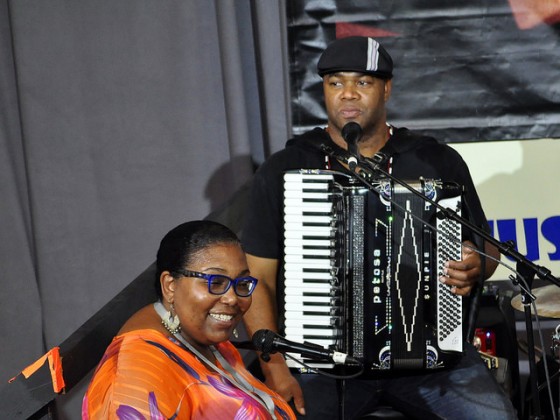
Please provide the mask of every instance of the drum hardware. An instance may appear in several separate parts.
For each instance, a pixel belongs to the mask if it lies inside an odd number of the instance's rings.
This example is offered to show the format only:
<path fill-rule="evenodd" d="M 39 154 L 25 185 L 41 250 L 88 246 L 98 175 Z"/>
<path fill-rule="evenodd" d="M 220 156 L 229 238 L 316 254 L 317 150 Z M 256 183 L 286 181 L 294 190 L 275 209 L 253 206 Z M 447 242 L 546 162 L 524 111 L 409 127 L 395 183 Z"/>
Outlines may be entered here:
<path fill-rule="evenodd" d="M 552 337 L 551 351 L 552 355 L 555 360 L 560 361 L 560 323 L 556 328 L 554 333 Z"/>
<path fill-rule="evenodd" d="M 536 315 L 549 318 L 560 318 L 560 288 L 555 284 L 537 288 L 530 291 L 523 289 L 521 293 L 514 297 L 511 302 L 512 307 L 517 310 L 524 312 L 528 336 L 528 343 L 527 347 L 529 359 L 530 369 L 529 385 L 531 390 L 526 401 L 531 401 L 531 405 L 528 410 L 532 414 L 531 418 L 536 419 L 541 419 L 541 412 L 548 412 L 548 407 L 541 406 L 541 399 L 540 394 L 545 391 L 541 397 L 552 396 L 553 400 L 551 404 L 554 408 L 555 403 L 551 391 L 552 380 L 556 380 L 560 372 L 556 372 L 552 375 L 548 375 L 548 367 L 550 358 L 541 351 L 542 357 L 538 364 L 535 352 L 536 348 L 532 339 L 533 329 L 531 316 L 535 315 L 532 311 L 536 311 Z M 558 351 L 558 344 L 560 333 L 560 325 L 553 335 L 552 345 L 551 349 L 553 353 Z M 544 368 L 544 377 L 549 379 L 538 382 L 539 370 L 537 365 L 540 365 Z M 530 278 L 529 287 L 532 282 L 532 276 Z M 549 398 L 544 398 L 543 402 L 549 400 Z"/>
<path fill-rule="evenodd" d="M 531 291 L 536 298 L 535 305 L 537 309 L 537 313 L 540 317 L 555 318 L 560 318 L 560 287 L 553 284 L 542 287 L 536 288 Z M 524 311 L 524 305 L 522 302 L 522 295 L 518 294 L 510 301 L 513 308 L 522 312 Z"/>

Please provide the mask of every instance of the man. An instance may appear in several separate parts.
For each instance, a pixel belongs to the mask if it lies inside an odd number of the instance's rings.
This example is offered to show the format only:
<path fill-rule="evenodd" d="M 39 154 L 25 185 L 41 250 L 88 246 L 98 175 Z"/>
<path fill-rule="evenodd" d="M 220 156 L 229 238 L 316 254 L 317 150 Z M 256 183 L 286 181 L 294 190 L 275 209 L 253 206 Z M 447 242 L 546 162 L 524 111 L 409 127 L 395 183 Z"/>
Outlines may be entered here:
<path fill-rule="evenodd" d="M 366 158 L 382 152 L 390 156 L 385 169 L 400 179 L 430 178 L 456 182 L 465 186 L 468 217 L 478 225 L 487 229 L 487 222 L 465 163 L 454 150 L 429 138 L 417 135 L 404 128 L 398 129 L 387 124 L 385 105 L 391 95 L 393 62 L 386 50 L 375 39 L 364 37 L 351 37 L 335 41 L 323 52 L 318 64 L 318 73 L 323 79 L 324 98 L 329 122 L 325 129 L 317 128 L 289 141 L 285 149 L 275 154 L 262 165 L 255 175 L 243 233 L 243 241 L 251 273 L 260 280 L 250 311 L 245 315 L 245 324 L 250 335 L 261 328 L 279 331 L 279 311 L 282 300 L 282 285 L 277 279 L 283 257 L 283 173 L 290 169 L 330 169 L 347 172 L 347 164 L 322 153 L 313 145 L 320 142 L 336 148 L 348 149 L 341 130 L 348 122 L 357 122 L 364 132 L 358 144 L 359 154 Z M 450 370 L 404 375 L 399 373 L 377 380 L 346 380 L 345 412 L 346 418 L 355 418 L 372 410 L 381 401 L 387 401 L 408 415 L 423 418 L 434 416 L 457 419 L 493 418 L 516 418 L 513 408 L 470 344 L 469 350 L 459 365 Z M 292 375 L 281 354 L 275 353 L 268 363 L 261 363 L 266 383 L 288 400 L 292 400 L 297 411 L 308 418 L 338 418 L 335 380 L 312 374 Z M 476 283 L 492 274 L 498 264 L 488 258 L 484 268 L 479 254 L 464 246 L 462 261 L 449 261 L 446 265 L 446 275 L 439 279 L 451 287 L 452 292 L 467 297 Z M 499 252 L 492 246 L 486 246 L 485 253 L 499 259 Z M 473 238 L 467 231 L 468 245 L 474 246 Z"/>

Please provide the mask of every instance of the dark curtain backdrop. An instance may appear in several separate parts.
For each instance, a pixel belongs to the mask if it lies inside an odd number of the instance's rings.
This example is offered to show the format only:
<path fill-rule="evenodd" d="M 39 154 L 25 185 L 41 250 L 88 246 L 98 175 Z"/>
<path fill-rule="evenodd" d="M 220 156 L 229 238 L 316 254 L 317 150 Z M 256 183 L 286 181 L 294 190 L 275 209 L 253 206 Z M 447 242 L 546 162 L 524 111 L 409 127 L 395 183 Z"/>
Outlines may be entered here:
<path fill-rule="evenodd" d="M 200 219 L 221 207 L 251 176 L 254 167 L 271 152 L 282 148 L 290 130 L 287 99 L 284 1 L 214 0 L 165 1 L 153 0 L 110 0 L 64 1 L 0 0 L 0 249 L 1 284 L 0 305 L 0 380 L 6 381 L 53 346 L 58 345 L 153 262 L 161 238 L 169 229 L 187 220 Z M 85 382 L 61 399 L 60 418 L 77 419 Z"/>

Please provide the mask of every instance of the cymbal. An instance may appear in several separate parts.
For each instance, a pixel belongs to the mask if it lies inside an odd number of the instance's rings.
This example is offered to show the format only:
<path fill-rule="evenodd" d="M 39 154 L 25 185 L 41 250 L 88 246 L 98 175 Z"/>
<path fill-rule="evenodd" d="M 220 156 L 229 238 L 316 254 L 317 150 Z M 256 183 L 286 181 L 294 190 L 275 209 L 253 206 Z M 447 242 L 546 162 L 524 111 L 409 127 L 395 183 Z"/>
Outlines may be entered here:
<path fill-rule="evenodd" d="M 560 287 L 553 284 L 534 289 L 530 292 L 536 297 L 535 303 L 538 316 L 553 318 L 560 318 Z M 513 308 L 520 311 L 524 311 L 524 307 L 521 301 L 521 295 L 517 294 L 511 301 Z"/>

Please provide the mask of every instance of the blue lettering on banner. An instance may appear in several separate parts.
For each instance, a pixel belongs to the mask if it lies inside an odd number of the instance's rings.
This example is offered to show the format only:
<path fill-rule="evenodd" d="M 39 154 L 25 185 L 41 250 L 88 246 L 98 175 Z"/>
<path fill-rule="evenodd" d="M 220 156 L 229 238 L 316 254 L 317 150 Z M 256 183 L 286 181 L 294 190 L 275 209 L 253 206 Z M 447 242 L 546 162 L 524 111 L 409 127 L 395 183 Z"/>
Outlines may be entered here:
<path fill-rule="evenodd" d="M 525 239 L 525 245 L 526 253 L 524 256 L 531 261 L 540 260 L 541 258 L 539 246 L 539 233 L 543 238 L 554 246 L 554 252 L 548 252 L 549 261 L 556 261 L 560 260 L 560 216 L 551 216 L 543 221 L 540 225 L 540 233 L 539 232 L 539 222 L 537 218 L 523 218 L 522 222 Z M 512 240 L 516 245 L 516 251 L 518 246 L 517 231 L 519 220 L 515 219 L 500 219 L 495 221 L 489 220 L 491 235 L 500 241 L 504 242 Z M 513 261 L 510 257 L 507 258 Z"/>

